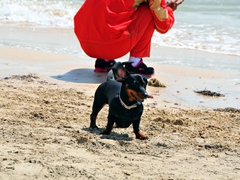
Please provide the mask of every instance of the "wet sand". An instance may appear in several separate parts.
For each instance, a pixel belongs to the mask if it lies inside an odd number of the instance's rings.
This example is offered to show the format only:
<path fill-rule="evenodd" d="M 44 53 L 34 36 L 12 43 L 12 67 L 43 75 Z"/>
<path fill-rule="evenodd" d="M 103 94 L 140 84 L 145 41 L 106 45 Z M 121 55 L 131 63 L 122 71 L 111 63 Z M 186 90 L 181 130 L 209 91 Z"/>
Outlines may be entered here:
<path fill-rule="evenodd" d="M 156 59 L 161 57 L 163 60 L 169 58 L 177 58 L 180 53 L 181 58 L 190 61 L 193 56 L 201 58 L 207 58 L 213 56 L 212 54 L 185 50 L 166 48 L 161 47 L 161 52 L 158 52 L 159 48 L 153 46 L 153 57 L 145 61 L 150 66 L 154 66 L 156 72 L 154 76 L 156 78 L 167 86 L 166 88 L 158 88 L 148 87 L 149 93 L 154 94 L 154 98 L 159 108 L 177 106 L 181 108 L 183 107 L 206 108 L 223 108 L 227 107 L 240 108 L 240 98 L 239 94 L 240 90 L 240 75 L 238 71 L 219 71 L 211 69 L 205 69 L 201 68 L 176 65 L 156 64 Z M 80 85 L 85 84 L 98 84 L 106 80 L 106 73 L 93 73 L 94 59 L 84 56 L 82 57 L 64 54 L 30 50 L 13 48 L 0 48 L 0 62 L 1 68 L 0 77 L 15 75 L 26 75 L 30 73 L 35 73 L 50 81 L 55 81 L 63 85 L 67 85 L 71 83 Z M 205 89 L 220 93 L 226 96 L 218 98 L 202 96 L 193 92 L 197 90 L 205 90 Z M 236 57 L 215 55 L 218 58 L 227 59 L 237 66 L 238 61 Z M 125 62 L 128 57 L 127 55 L 117 60 Z"/>

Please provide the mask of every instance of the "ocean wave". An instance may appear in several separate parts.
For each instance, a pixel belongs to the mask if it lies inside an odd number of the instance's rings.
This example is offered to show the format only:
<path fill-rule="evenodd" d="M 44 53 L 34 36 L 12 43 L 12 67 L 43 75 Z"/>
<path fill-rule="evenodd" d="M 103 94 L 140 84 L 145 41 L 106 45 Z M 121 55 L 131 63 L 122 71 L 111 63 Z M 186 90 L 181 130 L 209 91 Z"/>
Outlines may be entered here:
<path fill-rule="evenodd" d="M 216 28 L 210 25 L 206 25 L 200 24 L 202 25 L 191 25 L 187 26 L 181 25 L 177 25 L 171 30 L 166 34 L 163 35 L 155 32 L 153 37 L 152 42 L 161 46 L 180 48 L 196 50 L 209 52 L 216 53 L 234 55 L 240 56 L 240 38 L 239 29 L 228 27 L 222 27 Z"/>
<path fill-rule="evenodd" d="M 0 4 L 1 9 L 0 14 L 0 24 L 15 24 L 17 25 L 22 24 L 26 24 L 35 26 L 54 27 L 73 28 L 73 18 L 77 11 L 81 5 L 81 2 L 77 3 L 72 1 L 66 0 L 57 1 L 49 0 L 8 0 L 6 1 L 1 1 Z"/>

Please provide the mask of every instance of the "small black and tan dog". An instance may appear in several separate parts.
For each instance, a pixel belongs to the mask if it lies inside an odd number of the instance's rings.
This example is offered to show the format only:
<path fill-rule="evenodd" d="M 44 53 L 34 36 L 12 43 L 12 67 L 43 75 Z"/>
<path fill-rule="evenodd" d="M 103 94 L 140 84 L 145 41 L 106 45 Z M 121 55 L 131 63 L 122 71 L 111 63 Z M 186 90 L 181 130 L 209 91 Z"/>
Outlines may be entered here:
<path fill-rule="evenodd" d="M 109 135 L 115 123 L 116 127 L 125 128 L 129 127 L 132 123 L 133 129 L 137 139 L 145 139 L 148 137 L 140 131 L 139 127 L 143 110 L 143 106 L 142 102 L 147 98 L 152 98 L 146 91 L 147 79 L 143 76 L 136 74 L 130 74 L 124 66 L 127 62 L 124 63 L 116 62 L 112 69 L 108 74 L 108 78 L 106 82 L 102 83 L 97 89 L 95 93 L 94 100 L 92 108 L 92 112 L 90 116 L 90 128 L 98 128 L 96 124 L 96 119 L 99 112 L 105 104 L 109 104 L 108 120 L 106 128 L 99 134 L 105 134 Z"/>

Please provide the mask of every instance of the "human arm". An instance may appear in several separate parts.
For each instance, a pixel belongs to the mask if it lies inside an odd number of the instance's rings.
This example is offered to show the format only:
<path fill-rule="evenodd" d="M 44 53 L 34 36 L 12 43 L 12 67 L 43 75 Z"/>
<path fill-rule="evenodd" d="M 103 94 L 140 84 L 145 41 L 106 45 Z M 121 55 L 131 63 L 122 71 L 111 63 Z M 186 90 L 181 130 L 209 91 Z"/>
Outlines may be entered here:
<path fill-rule="evenodd" d="M 177 9 L 177 6 L 181 4 L 184 0 L 171 0 L 167 5 L 165 0 L 149 0 L 149 6 L 153 15 L 154 20 L 155 24 L 156 30 L 157 31 L 162 34 L 167 33 L 172 27 L 175 21 L 173 11 Z"/>

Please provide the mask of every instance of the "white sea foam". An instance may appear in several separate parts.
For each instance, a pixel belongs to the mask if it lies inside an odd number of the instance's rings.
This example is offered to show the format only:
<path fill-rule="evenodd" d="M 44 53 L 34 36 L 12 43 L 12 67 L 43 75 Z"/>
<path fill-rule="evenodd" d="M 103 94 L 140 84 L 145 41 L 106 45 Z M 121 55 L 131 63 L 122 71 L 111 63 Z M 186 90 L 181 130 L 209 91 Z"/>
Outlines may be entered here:
<path fill-rule="evenodd" d="M 0 12 L 0 24 L 4 24 L 7 23 L 19 25 L 20 24 L 26 24 L 34 26 L 54 27 L 69 28 L 73 28 L 73 18 L 75 14 L 79 8 L 80 4 L 73 3 L 72 1 L 68 1 L 64 0 L 60 1 L 46 0 L 7 0 L 5 1 L 1 1 L 0 4 L 1 11 Z"/>

